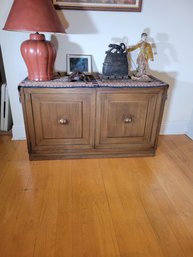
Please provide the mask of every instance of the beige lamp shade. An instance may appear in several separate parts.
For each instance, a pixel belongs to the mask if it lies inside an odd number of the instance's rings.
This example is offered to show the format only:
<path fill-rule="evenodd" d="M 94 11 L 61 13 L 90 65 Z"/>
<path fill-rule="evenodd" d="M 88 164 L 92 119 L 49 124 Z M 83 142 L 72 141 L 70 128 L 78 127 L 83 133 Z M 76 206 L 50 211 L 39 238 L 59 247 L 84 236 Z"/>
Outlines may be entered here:
<path fill-rule="evenodd" d="M 22 55 L 27 67 L 28 71 L 28 79 L 34 81 L 44 81 L 53 79 L 54 75 L 53 71 L 56 55 L 56 51 L 54 46 L 52 42 L 45 40 L 45 35 L 37 33 L 40 32 L 65 33 L 65 30 L 58 17 L 51 0 L 15 0 L 13 4 L 3 30 L 23 31 L 27 31 L 38 32 L 36 33 L 30 34 L 30 39 L 23 42 L 21 46 L 21 51 Z"/>

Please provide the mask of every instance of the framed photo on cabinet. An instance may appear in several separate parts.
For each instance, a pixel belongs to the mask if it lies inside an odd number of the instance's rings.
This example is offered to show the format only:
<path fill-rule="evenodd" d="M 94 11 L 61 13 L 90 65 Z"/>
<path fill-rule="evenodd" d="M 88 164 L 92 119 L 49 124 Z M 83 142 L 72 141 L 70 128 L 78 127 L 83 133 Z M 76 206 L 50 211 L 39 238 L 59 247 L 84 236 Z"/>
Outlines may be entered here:
<path fill-rule="evenodd" d="M 83 72 L 84 73 L 88 74 L 92 72 L 92 57 L 91 55 L 87 55 L 71 54 L 67 54 L 67 74 L 69 74 L 75 71 Z"/>
<path fill-rule="evenodd" d="M 142 4 L 142 0 L 53 0 L 53 4 L 54 4 L 56 9 L 67 9 L 86 10 L 90 10 L 109 11 L 117 11 L 136 12 L 141 12 Z"/>

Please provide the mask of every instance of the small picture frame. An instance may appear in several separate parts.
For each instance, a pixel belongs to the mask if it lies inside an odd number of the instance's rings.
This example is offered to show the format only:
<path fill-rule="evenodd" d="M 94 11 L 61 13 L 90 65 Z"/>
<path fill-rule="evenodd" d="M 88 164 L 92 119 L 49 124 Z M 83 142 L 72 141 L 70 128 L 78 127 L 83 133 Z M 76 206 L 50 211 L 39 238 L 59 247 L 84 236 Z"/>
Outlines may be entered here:
<path fill-rule="evenodd" d="M 69 74 L 75 71 L 84 72 L 82 73 L 90 74 L 92 71 L 92 57 L 91 55 L 87 55 L 71 54 L 67 54 L 67 74 Z"/>

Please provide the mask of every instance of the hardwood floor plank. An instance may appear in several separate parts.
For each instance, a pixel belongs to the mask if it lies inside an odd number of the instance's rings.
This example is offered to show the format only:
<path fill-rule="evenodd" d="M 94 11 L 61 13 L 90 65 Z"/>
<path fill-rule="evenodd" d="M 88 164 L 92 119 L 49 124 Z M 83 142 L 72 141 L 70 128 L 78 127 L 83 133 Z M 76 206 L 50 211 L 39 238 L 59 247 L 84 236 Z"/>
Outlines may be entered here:
<path fill-rule="evenodd" d="M 14 140 L 12 142 L 10 135 L 3 135 L 5 136 L 0 136 L 0 164 L 5 161 L 17 161 L 21 160 L 22 161 L 26 160 L 28 161 L 29 159 L 27 151 L 27 147 L 26 142 L 25 140 L 18 141 Z"/>
<path fill-rule="evenodd" d="M 58 183 L 60 178 L 59 173 L 56 168 L 56 162 L 48 161 L 40 164 L 44 166 L 44 171 L 40 169 L 40 172 L 45 172 L 48 178 L 44 192 L 42 204 L 39 210 L 39 215 L 38 228 L 36 234 L 33 257 L 41 257 L 45 256 L 45 252 L 47 257 L 55 257 L 56 245 L 57 224 L 58 212 Z"/>
<path fill-rule="evenodd" d="M 0 257 L 7 257 L 150 257 L 193 257 L 193 141 L 183 135 L 169 136 L 161 136 L 156 156 L 144 158 L 87 159 L 77 160 L 43 161 L 29 162 L 25 141 L 11 141 L 10 136 L 4 135 L 0 137 Z"/>
<path fill-rule="evenodd" d="M 136 167 L 135 171 L 136 177 L 135 185 L 138 185 L 137 188 L 139 196 L 145 209 L 157 237 L 159 241 L 165 256 L 187 256 L 189 255 L 184 255 L 184 251 L 189 248 L 193 251 L 192 239 L 183 222 L 178 214 L 164 189 L 156 178 L 151 170 L 146 164 L 143 159 L 140 159 L 135 162 Z M 183 239 L 187 240 L 184 247 L 184 244 Z"/>
<path fill-rule="evenodd" d="M 145 257 L 148 256 L 165 256 L 163 253 L 145 210 L 137 193 L 135 187 L 135 169 L 133 169 L 133 159 L 122 159 L 121 161 L 118 159 L 111 159 L 107 160 L 100 160 L 100 165 L 102 172 L 106 189 L 114 225 L 121 256 Z"/>
<path fill-rule="evenodd" d="M 72 210 L 73 212 L 72 206 L 73 202 L 72 193 L 72 183 L 71 160 L 68 160 L 64 161 L 57 161 L 57 166 L 56 164 L 53 171 L 57 171 L 58 179 L 58 206 L 57 223 L 56 242 L 56 246 L 55 257 L 72 257 L 72 251 L 73 247 L 72 242 Z"/>
<path fill-rule="evenodd" d="M 178 166 L 182 174 L 187 177 L 188 181 L 192 181 L 190 182 L 193 183 L 193 141 L 191 141 L 188 137 L 180 135 L 176 136 L 177 135 L 172 135 L 167 137 L 162 136 L 162 149 L 164 149 L 167 153 L 175 162 Z"/>
<path fill-rule="evenodd" d="M 182 151 L 181 148 L 187 147 L 192 148 L 193 142 L 185 137 L 179 136 L 179 140 L 182 144 L 177 143 L 173 144 L 175 140 L 177 142 L 178 137 L 174 138 L 173 136 L 166 137 L 162 141 L 156 157 L 154 158 L 145 158 L 145 161 L 154 173 L 157 179 L 161 183 L 162 187 L 167 195 L 167 198 L 160 194 L 155 191 L 154 195 L 161 206 L 162 213 L 167 219 L 170 225 L 184 252 L 185 256 L 192 256 L 193 250 L 193 206 L 193 184 L 191 179 L 187 176 L 186 172 L 189 171 L 189 162 L 193 161 L 189 158 L 188 162 L 184 162 L 184 158 L 188 157 L 190 152 Z M 179 144 L 178 147 L 169 147 L 172 143 L 173 146 Z M 183 159 L 178 157 L 183 153 L 184 156 Z M 171 142 L 171 137 L 173 141 Z M 175 152 L 178 151 L 178 154 Z"/>
<path fill-rule="evenodd" d="M 19 207 L 19 205 L 15 202 L 15 198 L 18 192 L 22 192 L 26 187 L 28 182 L 29 176 L 29 174 L 27 170 L 30 169 L 31 165 L 29 162 L 22 162 L 14 163 L 16 162 L 12 162 L 8 164 L 7 163 L 7 168 L 6 168 L 4 176 L 1 181 L 0 186 L 0 195 L 1 199 L 0 204 L 0 218 L 4 219 L 11 211 L 11 209 L 15 206 Z"/>
<path fill-rule="evenodd" d="M 155 158 L 147 158 L 146 161 L 148 165 L 152 170 L 167 194 L 169 198 L 175 207 L 176 210 L 182 219 L 184 223 L 189 231 L 190 234 L 193 238 L 193 196 L 192 198 L 193 192 L 193 185 L 191 181 L 187 179 L 187 178 L 181 170 L 176 162 L 176 158 L 174 161 L 173 157 L 168 154 L 165 148 L 160 148 L 159 152 Z"/>
<path fill-rule="evenodd" d="M 72 162 L 72 188 L 73 208 L 72 212 L 73 222 L 73 236 L 72 240 L 73 244 L 73 256 L 76 257 L 90 256 L 91 257 L 118 257 L 120 256 L 115 235 L 108 204 L 106 197 L 105 191 L 102 178 L 98 168 L 98 159 L 94 160 L 81 160 Z"/>
<path fill-rule="evenodd" d="M 0 194 L 1 198 L 0 205 L 0 247 L 1 256 L 16 257 L 29 256 L 33 256 L 34 242 L 35 235 L 34 230 L 37 227 L 35 223 L 37 219 L 37 209 L 41 209 L 39 205 L 34 208 L 34 199 L 38 199 L 36 192 L 31 192 L 27 190 L 27 185 L 29 181 L 29 175 L 31 171 L 31 164 L 28 162 L 11 162 L 8 169 L 4 178 L 0 186 Z M 32 194 L 35 195 L 32 199 Z"/>
<path fill-rule="evenodd" d="M 21 241 L 19 243 L 18 236 L 20 228 L 17 226 L 18 222 L 18 216 L 20 209 L 21 203 L 22 205 L 23 196 L 24 192 L 21 192 L 21 191 L 14 195 L 12 202 L 14 205 L 10 207 L 9 212 L 6 207 L 6 213 L 5 217 L 1 217 L 0 220 L 0 250 L 1 256 L 10 257 L 19 257 L 18 252 L 20 252 Z M 23 240 L 24 235 L 22 233 L 22 242 Z M 25 232 L 29 233 L 26 231 L 25 231 Z"/>

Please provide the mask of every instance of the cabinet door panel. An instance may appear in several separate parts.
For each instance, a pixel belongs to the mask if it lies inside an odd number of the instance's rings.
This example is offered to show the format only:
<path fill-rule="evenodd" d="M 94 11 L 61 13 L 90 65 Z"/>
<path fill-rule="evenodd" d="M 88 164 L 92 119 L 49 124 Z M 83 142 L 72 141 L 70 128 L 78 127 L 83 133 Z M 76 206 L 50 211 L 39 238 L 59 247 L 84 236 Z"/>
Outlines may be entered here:
<path fill-rule="evenodd" d="M 124 102 L 118 101 L 112 101 L 108 103 L 109 105 L 107 108 L 107 112 L 105 116 L 105 121 L 107 124 L 106 131 L 106 136 L 110 138 L 117 137 L 123 138 L 124 137 L 139 136 L 143 136 L 145 131 L 145 124 L 147 112 L 147 103 L 146 101 L 134 102 L 135 101 L 130 102 L 122 101 Z"/>
<path fill-rule="evenodd" d="M 98 148 L 133 148 L 133 146 L 140 147 L 143 145 L 143 147 L 152 147 L 155 142 L 154 137 L 152 140 L 152 131 L 155 130 L 158 125 L 158 121 L 159 111 L 157 114 L 156 111 L 158 109 L 157 104 L 160 108 L 162 97 L 162 92 L 159 90 L 148 90 L 148 92 L 142 89 L 132 90 L 124 90 L 98 90 L 97 101 L 98 108 L 97 115 L 96 146 Z"/>
<path fill-rule="evenodd" d="M 30 128 L 33 147 L 36 150 L 47 150 L 49 151 L 55 149 L 59 150 L 70 149 L 88 149 L 93 147 L 94 143 L 94 135 L 95 101 L 95 95 L 93 91 L 89 90 L 83 93 L 80 89 L 76 91 L 69 89 L 59 93 L 56 91 L 37 92 L 33 91 L 30 95 L 31 99 L 31 109 L 33 120 L 33 129 Z"/>
<path fill-rule="evenodd" d="M 80 100 L 80 102 L 42 102 L 40 105 L 40 110 L 42 118 L 41 120 L 42 122 L 42 133 L 44 138 L 54 138 L 59 139 L 63 138 L 70 139 L 80 138 L 82 137 L 83 127 L 82 121 L 83 117 L 82 115 L 83 111 L 83 104 Z"/>

